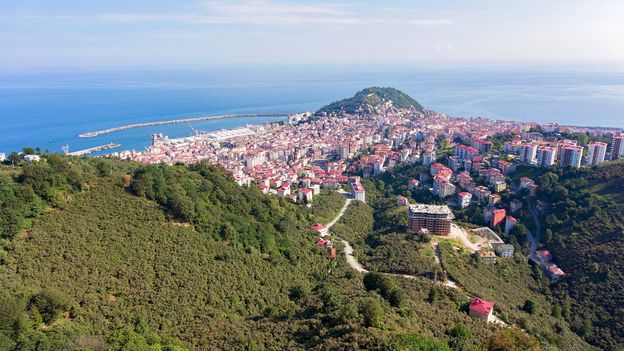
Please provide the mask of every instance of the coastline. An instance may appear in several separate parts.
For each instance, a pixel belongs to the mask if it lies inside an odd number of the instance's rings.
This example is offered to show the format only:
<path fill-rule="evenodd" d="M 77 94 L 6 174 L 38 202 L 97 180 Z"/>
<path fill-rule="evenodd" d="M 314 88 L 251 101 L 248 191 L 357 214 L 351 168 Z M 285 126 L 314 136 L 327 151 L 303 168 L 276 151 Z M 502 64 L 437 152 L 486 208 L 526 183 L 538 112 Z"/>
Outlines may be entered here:
<path fill-rule="evenodd" d="M 78 137 L 83 138 L 89 138 L 101 135 L 134 128 L 138 128 L 169 124 L 186 123 L 200 121 L 212 120 L 230 118 L 239 118 L 262 117 L 287 117 L 293 114 L 277 113 L 272 114 L 231 114 L 208 116 L 188 118 L 169 120 L 163 121 L 147 122 L 124 125 L 107 129 L 92 131 L 79 134 Z"/>

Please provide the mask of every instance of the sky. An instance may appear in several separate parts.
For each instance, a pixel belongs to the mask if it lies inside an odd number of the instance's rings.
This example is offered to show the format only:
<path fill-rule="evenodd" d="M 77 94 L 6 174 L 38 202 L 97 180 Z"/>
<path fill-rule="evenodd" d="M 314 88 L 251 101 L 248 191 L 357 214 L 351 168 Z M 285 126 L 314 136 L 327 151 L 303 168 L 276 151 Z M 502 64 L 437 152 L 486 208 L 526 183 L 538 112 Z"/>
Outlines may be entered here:
<path fill-rule="evenodd" d="M 159 65 L 243 64 L 376 63 L 479 63 L 624 62 L 624 0 L 537 0 L 335 1 L 242 0 L 238 1 L 186 0 L 0 0 L 0 67 L 9 68 Z"/>

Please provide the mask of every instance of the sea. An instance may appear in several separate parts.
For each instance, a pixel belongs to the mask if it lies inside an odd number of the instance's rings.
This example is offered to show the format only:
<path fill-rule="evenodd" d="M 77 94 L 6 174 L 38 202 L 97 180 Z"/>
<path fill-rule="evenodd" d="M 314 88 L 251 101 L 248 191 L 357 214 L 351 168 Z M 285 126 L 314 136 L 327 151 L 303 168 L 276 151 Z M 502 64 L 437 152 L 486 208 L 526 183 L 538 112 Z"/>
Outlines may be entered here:
<path fill-rule="evenodd" d="M 210 65 L 206 66 L 185 66 L 36 69 L 0 69 L 0 152 L 7 153 L 27 147 L 39 147 L 50 152 L 60 152 L 65 144 L 73 151 L 113 142 L 123 144 L 119 149 L 105 151 L 141 150 L 150 144 L 151 133 L 163 133 L 173 138 L 191 135 L 192 129 L 211 131 L 285 119 L 280 117 L 224 119 L 130 129 L 90 138 L 78 138 L 80 133 L 134 123 L 230 113 L 296 113 L 315 110 L 333 101 L 352 96 L 357 91 L 370 86 L 394 87 L 407 93 L 429 109 L 460 117 L 488 117 L 497 119 L 560 123 L 570 125 L 624 128 L 624 65 L 523 65 L 447 67 L 412 65 Z"/>

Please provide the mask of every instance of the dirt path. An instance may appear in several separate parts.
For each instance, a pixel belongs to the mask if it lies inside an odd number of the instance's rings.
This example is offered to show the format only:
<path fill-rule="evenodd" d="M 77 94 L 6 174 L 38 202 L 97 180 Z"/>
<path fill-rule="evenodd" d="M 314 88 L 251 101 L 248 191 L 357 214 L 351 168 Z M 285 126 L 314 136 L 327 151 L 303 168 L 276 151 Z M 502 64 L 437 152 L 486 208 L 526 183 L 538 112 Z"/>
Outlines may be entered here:
<path fill-rule="evenodd" d="M 346 260 L 350 267 L 359 273 L 367 273 L 370 271 L 367 270 L 359 263 L 354 255 L 354 250 L 351 244 L 344 239 L 336 238 L 341 241 L 344 246 L 344 251 Z M 438 244 L 437 242 L 432 242 L 435 260 L 442 268 L 445 274 L 446 278 L 442 284 L 447 287 L 465 292 L 467 291 L 456 282 L 448 278 L 448 276 L 439 255 Z M 347 198 L 344 205 L 336 217 L 330 222 L 326 224 L 325 228 L 319 231 L 321 236 L 331 236 L 329 229 L 343 216 L 353 199 Z M 474 247 L 473 251 L 477 250 L 477 244 L 474 244 L 469 240 L 468 235 L 463 229 L 453 224 L 459 231 L 457 236 L 462 242 L 466 246 L 470 248 Z M 408 279 L 421 280 L 427 279 L 419 276 L 391 273 L 381 273 L 390 276 L 400 277 Z M 508 325 L 499 318 L 493 315 L 491 316 L 490 322 L 506 326 Z"/>

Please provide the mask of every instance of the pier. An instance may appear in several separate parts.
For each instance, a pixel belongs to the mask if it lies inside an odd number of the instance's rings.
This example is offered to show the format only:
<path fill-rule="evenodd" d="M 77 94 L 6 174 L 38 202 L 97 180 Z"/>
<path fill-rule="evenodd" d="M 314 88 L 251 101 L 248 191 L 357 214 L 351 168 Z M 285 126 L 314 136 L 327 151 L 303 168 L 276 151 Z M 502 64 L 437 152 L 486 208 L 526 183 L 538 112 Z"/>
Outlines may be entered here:
<path fill-rule="evenodd" d="M 116 148 L 121 146 L 121 144 L 113 143 L 108 143 L 110 144 L 102 145 L 86 149 L 65 153 L 68 155 L 77 156 L 81 156 L 89 154 L 94 152 L 106 150 Z"/>
<path fill-rule="evenodd" d="M 218 115 L 198 117 L 171 120 L 139 123 L 126 125 L 117 127 L 83 133 L 78 136 L 84 138 L 94 137 L 99 135 L 135 128 L 154 126 L 161 125 L 181 123 L 186 123 L 200 121 L 230 118 L 253 117 L 287 117 L 292 114 L 227 114 L 223 115 Z"/>

